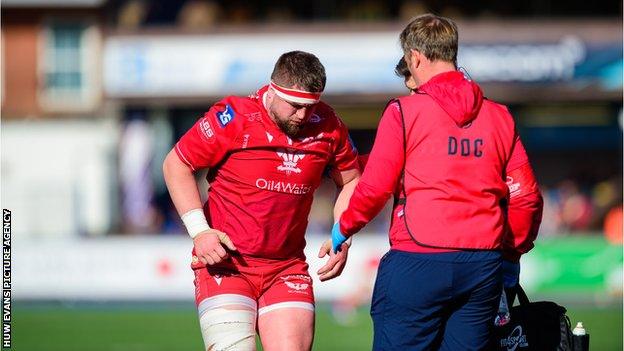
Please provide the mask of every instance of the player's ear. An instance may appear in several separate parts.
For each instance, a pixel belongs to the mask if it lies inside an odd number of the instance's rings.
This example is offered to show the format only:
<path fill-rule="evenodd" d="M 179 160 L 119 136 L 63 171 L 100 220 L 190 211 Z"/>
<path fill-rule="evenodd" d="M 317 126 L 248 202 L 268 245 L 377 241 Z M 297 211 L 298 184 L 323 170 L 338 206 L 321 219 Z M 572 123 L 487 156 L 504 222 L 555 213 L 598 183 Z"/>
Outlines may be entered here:
<path fill-rule="evenodd" d="M 274 98 L 275 94 L 275 92 L 273 88 L 269 88 L 266 93 L 267 103 L 271 103 Z"/>

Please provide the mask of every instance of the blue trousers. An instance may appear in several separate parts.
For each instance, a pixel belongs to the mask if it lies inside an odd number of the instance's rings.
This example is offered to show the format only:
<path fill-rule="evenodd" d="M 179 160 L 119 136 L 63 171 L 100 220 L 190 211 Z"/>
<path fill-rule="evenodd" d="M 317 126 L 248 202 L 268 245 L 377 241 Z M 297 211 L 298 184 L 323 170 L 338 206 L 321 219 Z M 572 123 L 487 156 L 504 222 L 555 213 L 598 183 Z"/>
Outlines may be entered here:
<path fill-rule="evenodd" d="M 414 253 L 392 250 L 381 259 L 372 299 L 371 312 L 374 328 L 373 350 L 401 351 L 416 350 L 485 350 L 494 327 L 494 321 L 502 288 L 501 253 L 494 251 L 466 251 L 430 254 Z"/>

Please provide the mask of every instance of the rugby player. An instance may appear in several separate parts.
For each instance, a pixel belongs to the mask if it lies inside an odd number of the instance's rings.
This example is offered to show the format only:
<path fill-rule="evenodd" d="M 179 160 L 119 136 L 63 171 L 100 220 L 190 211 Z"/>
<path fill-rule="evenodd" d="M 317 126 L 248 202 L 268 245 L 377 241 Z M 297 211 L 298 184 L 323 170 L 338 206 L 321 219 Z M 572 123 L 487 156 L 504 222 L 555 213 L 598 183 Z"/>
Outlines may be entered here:
<path fill-rule="evenodd" d="M 331 177 L 340 190 L 334 208 L 334 218 L 338 218 L 346 206 L 360 175 L 357 151 L 350 142 L 346 126 L 329 106 L 320 100 L 326 81 L 325 69 L 317 57 L 309 53 L 294 50 L 284 54 L 277 60 L 269 83 L 248 97 L 229 96 L 213 105 L 176 144 L 164 162 L 164 176 L 172 199 L 193 241 L 192 265 L 195 275 L 195 294 L 202 336 L 207 350 L 254 350 L 256 330 L 259 334 L 264 350 L 307 350 L 311 348 L 314 332 L 314 299 L 311 279 L 303 252 L 305 244 L 304 235 L 315 189 L 319 186 L 325 169 L 331 169 Z M 328 261 L 320 270 L 320 280 L 328 280 L 340 274 L 346 262 L 348 246 L 345 242 L 339 254 L 330 252 Z M 202 205 L 193 172 L 209 168 L 207 179 L 210 185 L 207 202 Z"/>

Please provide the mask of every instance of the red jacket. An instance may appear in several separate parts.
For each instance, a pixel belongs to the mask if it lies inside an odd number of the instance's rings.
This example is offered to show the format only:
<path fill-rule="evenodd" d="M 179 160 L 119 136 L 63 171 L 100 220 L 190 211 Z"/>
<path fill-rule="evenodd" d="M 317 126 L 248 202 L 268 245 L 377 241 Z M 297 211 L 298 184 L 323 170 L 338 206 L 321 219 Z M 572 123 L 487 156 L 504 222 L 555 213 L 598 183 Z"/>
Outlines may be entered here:
<path fill-rule="evenodd" d="M 441 73 L 419 88 L 416 94 L 396 99 L 389 104 L 381 119 L 373 149 L 362 177 L 340 222 L 342 232 L 348 236 L 358 231 L 379 212 L 398 184 L 401 191 L 395 205 L 390 232 L 391 248 L 416 252 L 432 252 L 469 249 L 503 250 L 507 259 L 518 260 L 521 254 L 531 249 L 541 220 L 542 199 L 525 151 L 516 130 L 514 121 L 505 106 L 484 99 L 478 85 L 464 78 L 460 72 Z"/>

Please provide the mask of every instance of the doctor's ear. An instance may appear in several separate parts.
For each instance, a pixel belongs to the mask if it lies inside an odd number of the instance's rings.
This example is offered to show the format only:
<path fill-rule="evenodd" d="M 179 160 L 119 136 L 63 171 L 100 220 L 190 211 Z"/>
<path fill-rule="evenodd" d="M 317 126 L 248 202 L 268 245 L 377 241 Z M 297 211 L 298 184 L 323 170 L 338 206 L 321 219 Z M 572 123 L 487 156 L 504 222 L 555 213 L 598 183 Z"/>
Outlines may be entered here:
<path fill-rule="evenodd" d="M 409 58 L 408 63 L 411 67 L 412 68 L 418 68 L 425 57 L 421 52 L 417 50 L 411 49 L 409 54 Z"/>

